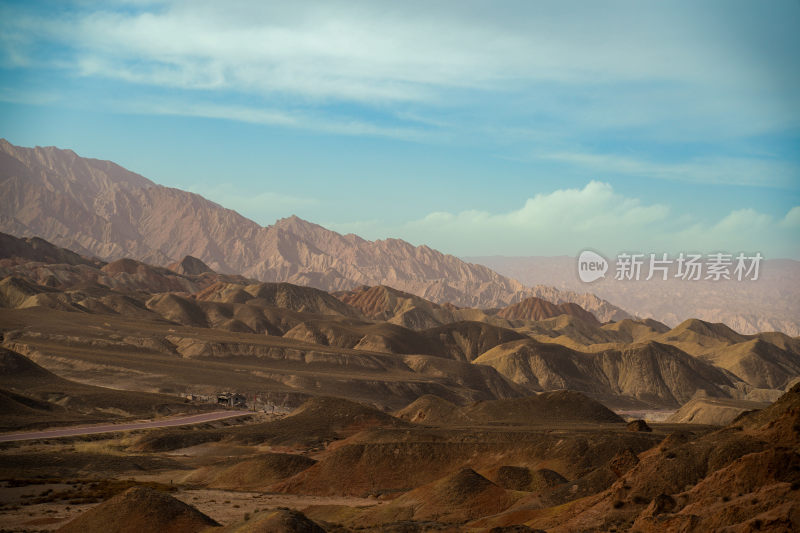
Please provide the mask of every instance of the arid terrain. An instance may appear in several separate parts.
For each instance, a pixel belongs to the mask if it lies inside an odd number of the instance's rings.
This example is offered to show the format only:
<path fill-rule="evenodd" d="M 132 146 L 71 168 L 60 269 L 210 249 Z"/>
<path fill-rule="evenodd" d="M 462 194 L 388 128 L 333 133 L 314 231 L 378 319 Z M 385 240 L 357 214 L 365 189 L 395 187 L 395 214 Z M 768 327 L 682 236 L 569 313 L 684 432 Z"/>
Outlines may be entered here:
<path fill-rule="evenodd" d="M 4 433 L 149 420 L 237 407 L 243 416 L 189 425 L 0 443 L 0 521 L 7 530 L 120 531 L 706 531 L 714 529 L 787 531 L 800 526 L 800 384 L 800 339 L 774 332 L 743 335 L 723 325 L 690 318 L 673 329 L 653 320 L 604 321 L 578 305 L 530 297 L 501 308 L 483 309 L 436 303 L 382 284 L 329 293 L 316 288 L 219 273 L 190 255 L 163 268 L 127 258 L 108 262 L 60 248 L 43 239 L 0 235 L 0 395 Z"/>
<path fill-rule="evenodd" d="M 454 2 L 392 1 L 0 0 L 0 533 L 800 533 L 800 0 L 627 2 L 561 1 Z"/>
<path fill-rule="evenodd" d="M 531 288 L 487 268 L 398 240 L 370 241 L 336 233 L 293 216 L 264 228 L 197 195 L 163 187 L 118 166 L 54 148 L 20 148 L 1 141 L 2 198 L 0 248 L 0 522 L 5 530 L 118 531 L 710 531 L 788 530 L 800 528 L 800 383 L 800 338 L 747 326 L 747 335 L 719 321 L 639 319 L 597 296 L 543 285 Z"/>

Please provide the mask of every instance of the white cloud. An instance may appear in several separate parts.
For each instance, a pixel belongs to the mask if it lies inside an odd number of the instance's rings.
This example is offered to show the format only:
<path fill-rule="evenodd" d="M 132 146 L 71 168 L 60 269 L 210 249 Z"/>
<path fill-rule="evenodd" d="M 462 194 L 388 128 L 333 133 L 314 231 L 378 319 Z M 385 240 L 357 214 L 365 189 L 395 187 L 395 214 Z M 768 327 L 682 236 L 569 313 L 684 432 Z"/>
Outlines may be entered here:
<path fill-rule="evenodd" d="M 135 83 L 203 90 L 232 90 L 265 96 L 290 95 L 314 101 L 347 101 L 372 104 L 427 102 L 442 106 L 453 105 L 450 89 L 492 91 L 491 99 L 540 86 L 580 86 L 587 92 L 576 100 L 555 103 L 559 112 L 567 115 L 573 107 L 573 119 L 596 125 L 651 123 L 682 112 L 688 106 L 699 119 L 729 117 L 741 124 L 755 124 L 748 109 L 755 107 L 770 125 L 798 122 L 796 113 L 787 114 L 788 105 L 775 106 L 774 100 L 797 104 L 797 95 L 775 81 L 780 72 L 796 73 L 791 53 L 771 54 L 765 62 L 758 47 L 734 57 L 740 36 L 731 30 L 721 31 L 716 10 L 691 3 L 686 5 L 556 3 L 540 6 L 525 2 L 494 6 L 467 3 L 460 10 L 447 3 L 319 2 L 284 3 L 181 0 L 121 11 L 98 9 L 47 19 L 9 8 L 3 29 L 5 55 L 30 64 L 38 41 L 50 40 L 74 50 L 74 71 L 83 75 L 113 78 Z M 626 83 L 639 87 L 636 95 L 620 92 Z M 540 109 L 546 111 L 554 103 L 545 101 Z"/>
<path fill-rule="evenodd" d="M 71 83 L 52 86 L 64 102 L 87 98 L 92 109 L 111 102 L 114 111 L 211 117 L 348 135 L 376 136 L 487 147 L 512 159 L 536 146 L 538 156 L 590 168 L 594 177 L 613 172 L 652 178 L 726 184 L 749 184 L 796 188 L 798 171 L 795 164 L 755 157 L 724 157 L 715 146 L 738 140 L 750 148 L 765 133 L 782 137 L 800 124 L 796 38 L 775 25 L 797 14 L 796 4 L 774 5 L 771 10 L 725 9 L 701 3 L 504 2 L 501 6 L 463 1 L 456 10 L 450 2 L 285 2 L 192 0 L 123 2 L 101 5 L 81 1 L 79 10 L 43 11 L 0 3 L 0 65 L 22 69 L 50 68 L 84 80 L 115 79 L 125 88 L 116 101 L 104 90 L 102 94 L 67 93 Z M 679 143 L 697 143 L 709 155 L 672 163 L 579 152 L 599 140 L 618 154 L 628 140 L 645 143 L 644 152 L 657 154 Z M 141 101 L 140 87 L 155 98 L 172 98 L 169 104 Z"/>
<path fill-rule="evenodd" d="M 607 183 L 592 181 L 581 189 L 562 189 L 528 199 L 521 208 L 503 213 L 473 210 L 456 213 L 435 212 L 399 227 L 389 228 L 374 224 L 342 224 L 338 229 L 350 228 L 363 229 L 362 236 L 373 238 L 388 236 L 400 237 L 417 244 L 424 243 L 454 255 L 574 255 L 586 248 L 600 250 L 610 255 L 624 251 L 677 253 L 683 251 L 716 252 L 759 251 L 770 257 L 800 257 L 800 235 L 791 225 L 800 222 L 800 207 L 794 207 L 782 221 L 751 209 L 735 210 L 714 223 L 702 223 L 690 217 L 674 214 L 670 208 L 661 204 L 645 204 L 638 199 L 619 194 Z"/>
<path fill-rule="evenodd" d="M 491 87 L 514 80 L 532 80 L 578 82 L 636 81 L 646 79 L 693 81 L 715 79 L 724 74 L 746 84 L 757 83 L 722 51 L 711 48 L 703 49 L 674 38 L 672 27 L 632 8 L 625 11 L 583 5 L 583 18 L 558 8 L 532 11 L 519 4 L 517 16 L 526 23 L 514 22 L 514 13 L 476 9 L 453 12 L 450 8 L 427 5 L 420 11 L 412 5 L 387 9 L 386 5 L 329 2 L 299 5 L 256 2 L 221 3 L 196 1 L 167 3 L 162 9 L 133 13 L 99 11 L 78 17 L 75 25 L 52 23 L 31 30 L 48 33 L 79 45 L 90 74 L 102 74 L 91 66 L 95 60 L 105 67 L 127 59 L 142 70 L 133 78 L 187 87 L 241 86 L 267 90 L 287 90 L 314 96 L 385 100 L 413 100 L 431 97 L 429 86 Z M 132 78 L 131 70 L 111 68 L 104 75 Z M 631 42 L 647 43 L 646 47 L 630 47 Z M 635 19 L 638 24 L 626 26 L 626 18 Z M 595 12 L 589 26 L 587 10 Z M 680 19 L 679 9 L 670 14 Z"/>
<path fill-rule="evenodd" d="M 795 206 L 789 211 L 785 217 L 780 223 L 781 226 L 787 228 L 794 229 L 795 231 L 800 230 L 800 206 Z"/>

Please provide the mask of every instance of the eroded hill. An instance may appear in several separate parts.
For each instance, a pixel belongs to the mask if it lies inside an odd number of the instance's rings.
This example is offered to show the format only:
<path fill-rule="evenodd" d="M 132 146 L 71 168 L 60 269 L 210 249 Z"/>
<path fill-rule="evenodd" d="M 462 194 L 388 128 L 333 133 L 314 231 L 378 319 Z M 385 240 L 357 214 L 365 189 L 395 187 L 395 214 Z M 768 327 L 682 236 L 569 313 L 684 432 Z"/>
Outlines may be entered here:
<path fill-rule="evenodd" d="M 0 262 L 0 305 L 4 319 L 3 344 L 70 378 L 89 383 L 156 392 L 212 394 L 228 388 L 296 404 L 310 395 L 329 394 L 361 400 L 396 409 L 428 393 L 459 405 L 482 400 L 522 397 L 533 392 L 563 389 L 580 391 L 616 408 L 676 409 L 697 396 L 749 402 L 765 402 L 773 400 L 800 375 L 800 341 L 776 332 L 744 336 L 722 325 L 689 319 L 672 330 L 657 322 L 630 320 L 602 324 L 590 313 L 573 304 L 555 304 L 532 298 L 498 310 L 482 310 L 437 304 L 383 285 L 332 294 L 315 288 L 283 283 L 256 282 L 243 277 L 218 274 L 193 257 L 167 269 L 125 258 L 106 264 L 39 241 L 5 237 Z"/>

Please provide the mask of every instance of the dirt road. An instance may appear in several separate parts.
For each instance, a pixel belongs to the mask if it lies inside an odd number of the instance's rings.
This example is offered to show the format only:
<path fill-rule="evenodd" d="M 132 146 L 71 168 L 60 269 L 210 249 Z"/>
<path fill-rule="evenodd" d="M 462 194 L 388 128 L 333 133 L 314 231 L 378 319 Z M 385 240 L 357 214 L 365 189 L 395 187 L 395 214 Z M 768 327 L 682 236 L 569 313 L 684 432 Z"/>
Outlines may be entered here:
<path fill-rule="evenodd" d="M 208 422 L 252 414 L 251 412 L 225 410 L 180 417 L 157 420 L 92 426 L 68 427 L 40 431 L 5 434 L 0 434 L 0 442 L 6 442 L 37 439 L 54 438 L 84 435 L 152 428 L 158 428 L 188 425 Z"/>

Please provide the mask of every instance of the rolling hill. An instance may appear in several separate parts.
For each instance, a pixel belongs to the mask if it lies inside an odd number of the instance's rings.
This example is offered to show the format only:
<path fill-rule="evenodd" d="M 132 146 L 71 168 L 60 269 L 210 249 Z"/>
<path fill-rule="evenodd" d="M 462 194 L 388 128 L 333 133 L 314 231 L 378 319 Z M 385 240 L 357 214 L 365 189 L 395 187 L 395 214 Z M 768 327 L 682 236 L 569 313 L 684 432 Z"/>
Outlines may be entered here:
<path fill-rule="evenodd" d="M 330 293 L 321 289 L 282 282 L 259 282 L 237 275 L 219 274 L 196 258 L 188 257 L 166 269 L 124 257 L 108 263 L 75 254 L 39 239 L 22 239 L 0 234 L 0 299 L 3 345 L 35 358 L 37 362 L 69 377 L 90 383 L 157 392 L 191 391 L 209 393 L 224 387 L 264 391 L 293 405 L 310 395 L 334 394 L 395 409 L 429 393 L 459 405 L 476 401 L 516 398 L 538 392 L 565 389 L 579 391 L 616 408 L 677 408 L 699 395 L 732 400 L 763 402 L 773 400 L 800 376 L 800 345 L 797 340 L 777 332 L 743 335 L 722 324 L 690 319 L 672 329 L 653 320 L 637 321 L 629 319 L 603 324 L 576 304 L 556 304 L 533 298 L 493 311 L 438 304 L 384 285 Z M 27 410 L 10 397 L 4 400 L 21 413 Z"/>

